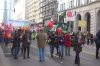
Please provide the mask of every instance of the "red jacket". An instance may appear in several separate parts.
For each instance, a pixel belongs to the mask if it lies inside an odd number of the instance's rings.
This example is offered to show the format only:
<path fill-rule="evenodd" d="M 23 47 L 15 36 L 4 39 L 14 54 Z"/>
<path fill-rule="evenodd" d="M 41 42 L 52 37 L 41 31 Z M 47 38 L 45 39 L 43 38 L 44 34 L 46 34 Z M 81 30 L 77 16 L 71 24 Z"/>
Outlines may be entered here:
<path fill-rule="evenodd" d="M 66 41 L 65 46 L 67 47 L 71 47 L 71 39 L 70 41 L 71 37 L 70 34 L 66 34 L 65 37 Z"/>
<path fill-rule="evenodd" d="M 11 38 L 11 33 L 5 32 L 4 37 L 7 38 Z"/>

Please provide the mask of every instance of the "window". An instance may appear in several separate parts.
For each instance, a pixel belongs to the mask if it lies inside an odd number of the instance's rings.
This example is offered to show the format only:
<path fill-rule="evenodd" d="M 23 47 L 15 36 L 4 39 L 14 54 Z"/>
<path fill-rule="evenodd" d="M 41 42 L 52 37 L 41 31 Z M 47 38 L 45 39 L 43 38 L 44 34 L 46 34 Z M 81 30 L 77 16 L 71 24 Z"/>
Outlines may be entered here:
<path fill-rule="evenodd" d="M 87 4 L 87 0 L 84 0 L 84 4 Z"/>
<path fill-rule="evenodd" d="M 71 0 L 70 3 L 70 8 L 72 8 L 72 4 L 73 5 Z"/>
<path fill-rule="evenodd" d="M 78 0 L 78 6 L 80 6 L 80 0 Z"/>
<path fill-rule="evenodd" d="M 65 3 L 61 4 L 60 5 L 60 11 L 65 10 Z"/>
<path fill-rule="evenodd" d="M 50 9 L 48 12 L 48 15 L 50 15 Z"/>
<path fill-rule="evenodd" d="M 65 10 L 65 2 L 63 5 L 63 10 Z"/>
<path fill-rule="evenodd" d="M 51 9 L 49 13 L 50 13 L 51 16 L 52 14 L 52 10 Z"/>
<path fill-rule="evenodd" d="M 74 1 L 76 0 L 72 0 L 72 7 L 74 7 Z"/>
<path fill-rule="evenodd" d="M 47 15 L 49 15 L 49 11 L 47 11 Z"/>
<path fill-rule="evenodd" d="M 52 15 L 54 15 L 54 10 L 52 10 Z"/>
<path fill-rule="evenodd" d="M 60 11 L 62 11 L 62 4 L 60 4 Z"/>

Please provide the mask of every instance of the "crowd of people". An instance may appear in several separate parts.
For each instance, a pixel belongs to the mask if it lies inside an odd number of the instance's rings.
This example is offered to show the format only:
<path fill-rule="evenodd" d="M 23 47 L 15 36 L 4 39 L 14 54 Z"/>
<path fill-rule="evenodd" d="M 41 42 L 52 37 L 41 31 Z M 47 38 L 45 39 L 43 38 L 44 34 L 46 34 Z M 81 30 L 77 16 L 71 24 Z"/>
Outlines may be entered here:
<path fill-rule="evenodd" d="M 7 47 L 10 42 L 12 44 L 11 47 L 12 45 L 11 49 L 11 53 L 14 58 L 14 59 L 18 59 L 19 55 L 19 53 L 20 49 L 24 59 L 29 58 L 30 58 L 30 48 L 31 40 L 33 40 L 37 39 L 37 44 L 39 51 L 39 61 L 41 62 L 45 61 L 45 48 L 47 44 L 50 46 L 50 54 L 53 59 L 54 55 L 54 49 L 56 49 L 56 55 L 59 56 L 60 59 L 63 59 L 64 56 L 69 56 L 71 55 L 70 52 L 71 47 L 73 47 L 73 51 L 74 50 L 76 54 L 75 59 L 75 64 L 81 65 L 80 64 L 80 52 L 82 52 L 82 48 L 84 45 L 85 44 L 90 45 L 94 44 L 95 41 L 96 45 L 96 56 L 97 60 L 99 58 L 98 54 L 99 56 L 100 40 L 100 31 L 97 32 L 96 36 L 92 36 L 94 35 L 89 32 L 85 33 L 83 33 L 79 31 L 77 33 L 71 32 L 73 33 L 67 32 L 66 34 L 62 32 L 58 33 L 59 32 L 52 31 L 48 33 L 45 33 L 43 29 L 40 29 L 37 33 L 34 31 L 32 31 L 28 30 L 30 29 L 26 30 L 17 29 L 15 30 L 10 34 L 9 35 L 5 33 L 7 32 L 5 31 L 6 32 L 0 31 L 0 43 L 2 40 L 3 42 L 2 37 L 1 35 L 4 34 L 3 38 L 4 37 L 5 46 Z"/>
<path fill-rule="evenodd" d="M 15 30 L 10 33 L 6 31 L 2 31 L 1 36 L 1 38 L 0 38 L 2 41 L 3 42 L 4 42 L 6 48 L 8 48 L 8 45 L 10 45 L 11 49 L 11 54 L 13 55 L 14 59 L 18 59 L 18 57 L 20 49 L 22 50 L 20 51 L 24 54 L 23 55 L 24 60 L 26 58 L 30 58 L 29 54 L 30 52 L 30 48 L 31 36 L 31 32 L 28 30 L 17 29 Z M 26 54 L 27 52 L 27 56 Z"/>
<path fill-rule="evenodd" d="M 73 46 L 75 48 L 73 48 L 76 53 L 75 61 L 75 65 L 76 64 L 80 65 L 80 61 L 79 54 L 82 50 L 82 43 L 83 45 L 82 40 L 83 42 L 81 33 L 76 33 L 75 35 L 75 33 L 72 35 L 71 36 L 69 32 L 65 34 L 63 33 L 58 33 L 54 32 L 50 33 L 50 34 L 48 38 L 49 42 L 48 42 L 50 46 L 50 49 L 51 57 L 53 57 L 54 49 L 55 47 L 57 51 L 57 54 L 55 54 L 59 56 L 59 58 L 63 59 L 65 53 L 65 57 L 66 55 L 69 56 L 71 55 L 70 52 L 71 47 Z M 65 48 L 65 52 L 64 50 Z"/>

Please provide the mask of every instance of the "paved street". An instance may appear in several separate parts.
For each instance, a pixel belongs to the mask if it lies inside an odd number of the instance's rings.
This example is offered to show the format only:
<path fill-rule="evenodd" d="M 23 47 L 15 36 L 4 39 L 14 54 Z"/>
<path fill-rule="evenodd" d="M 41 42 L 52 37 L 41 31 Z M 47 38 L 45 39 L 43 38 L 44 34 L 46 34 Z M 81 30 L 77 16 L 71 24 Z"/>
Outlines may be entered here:
<path fill-rule="evenodd" d="M 46 61 L 42 63 L 39 62 L 38 55 L 38 51 L 36 43 L 36 41 L 33 41 L 31 45 L 31 53 L 30 54 L 31 58 L 29 59 L 22 59 L 24 58 L 20 55 L 19 59 L 17 60 L 13 59 L 13 58 L 10 53 L 10 48 L 9 47 L 7 48 L 3 47 L 5 46 L 1 44 L 0 49 L 0 66 L 46 66 L 44 65 L 49 66 L 75 66 L 74 62 L 75 52 L 74 52 L 72 47 L 71 52 L 71 56 L 65 56 L 63 60 L 61 60 L 57 57 L 59 56 L 54 55 L 54 58 L 51 58 L 50 55 L 49 50 L 49 46 L 46 46 Z M 90 46 L 92 45 L 85 45 L 84 47 L 83 45 L 83 50 L 80 56 L 81 56 L 81 66 L 100 66 L 100 58 L 99 60 L 95 59 L 95 46 L 94 45 Z"/>

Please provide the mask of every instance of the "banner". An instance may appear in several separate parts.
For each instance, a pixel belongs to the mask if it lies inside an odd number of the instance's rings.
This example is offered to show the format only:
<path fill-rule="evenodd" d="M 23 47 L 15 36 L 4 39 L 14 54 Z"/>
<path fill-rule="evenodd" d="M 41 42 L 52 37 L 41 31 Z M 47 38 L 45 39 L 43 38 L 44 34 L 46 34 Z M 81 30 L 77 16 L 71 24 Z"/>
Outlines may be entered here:
<path fill-rule="evenodd" d="M 87 24 L 86 21 L 82 20 L 78 22 L 78 26 L 83 27 L 81 28 L 86 28 Z"/>

